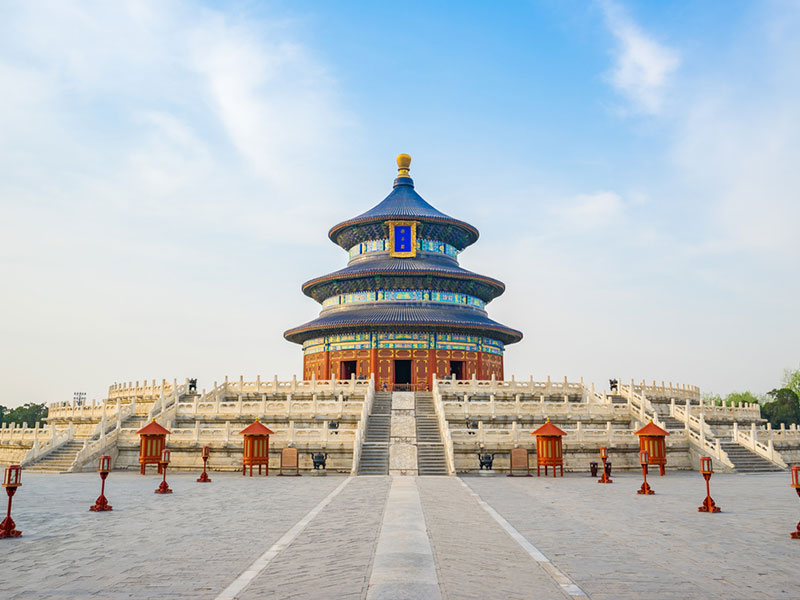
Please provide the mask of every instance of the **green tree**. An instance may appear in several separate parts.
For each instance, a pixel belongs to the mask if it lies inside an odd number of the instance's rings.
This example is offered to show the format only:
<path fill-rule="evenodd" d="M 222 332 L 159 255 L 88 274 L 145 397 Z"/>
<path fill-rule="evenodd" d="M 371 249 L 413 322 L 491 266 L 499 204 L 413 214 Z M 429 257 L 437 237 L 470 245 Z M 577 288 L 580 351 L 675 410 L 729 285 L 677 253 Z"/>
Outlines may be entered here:
<path fill-rule="evenodd" d="M 772 401 L 764 403 L 761 408 L 762 417 L 766 418 L 771 423 L 773 427 L 779 427 L 781 423 L 787 425 L 800 423 L 800 400 L 797 394 L 791 389 L 785 388 L 771 390 L 768 394 Z"/>
<path fill-rule="evenodd" d="M 800 369 L 794 370 L 786 369 L 784 372 L 783 387 L 791 390 L 800 398 Z"/>
<path fill-rule="evenodd" d="M 743 392 L 733 392 L 728 394 L 725 398 L 725 405 L 730 406 L 741 403 L 753 403 L 760 404 L 763 399 L 748 391 Z"/>
<path fill-rule="evenodd" d="M 32 403 L 28 403 L 10 410 L 3 415 L 4 422 L 9 423 L 13 422 L 19 425 L 23 423 L 27 423 L 27 425 L 32 427 L 37 422 L 42 422 L 47 415 L 47 405 L 44 403 L 40 404 Z"/>
<path fill-rule="evenodd" d="M 713 405 L 722 405 L 723 401 L 722 397 L 718 394 L 712 393 L 703 393 L 702 397 L 704 402 Z"/>

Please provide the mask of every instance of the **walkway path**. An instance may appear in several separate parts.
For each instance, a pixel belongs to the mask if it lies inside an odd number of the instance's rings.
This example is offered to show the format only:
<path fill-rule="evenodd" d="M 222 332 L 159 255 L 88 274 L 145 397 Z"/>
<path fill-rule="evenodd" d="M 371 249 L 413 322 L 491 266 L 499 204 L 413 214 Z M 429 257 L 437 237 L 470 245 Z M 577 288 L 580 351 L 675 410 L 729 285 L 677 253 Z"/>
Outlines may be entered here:
<path fill-rule="evenodd" d="M 97 474 L 44 475 L 27 473 L 14 500 L 13 516 L 24 537 L 0 542 L 0 598 L 200 598 L 215 599 L 240 580 L 237 598 L 305 598 L 310 599 L 441 598 L 445 600 L 509 598 L 558 599 L 585 592 L 592 600 L 653 598 L 754 599 L 795 599 L 800 597 L 796 566 L 800 555 L 800 542 L 788 538 L 800 515 L 800 506 L 785 474 L 714 475 L 711 493 L 724 512 L 713 515 L 696 513 L 705 493 L 702 479 L 695 473 L 674 473 L 650 479 L 657 495 L 638 497 L 639 477 L 631 473 L 615 474 L 612 485 L 599 485 L 589 476 L 574 475 L 563 478 L 344 477 L 256 478 L 212 472 L 212 484 L 197 484 L 194 475 L 167 475 L 174 495 L 154 495 L 158 477 L 116 472 L 109 477 L 106 493 L 115 510 L 107 514 L 88 512 L 99 491 Z"/>

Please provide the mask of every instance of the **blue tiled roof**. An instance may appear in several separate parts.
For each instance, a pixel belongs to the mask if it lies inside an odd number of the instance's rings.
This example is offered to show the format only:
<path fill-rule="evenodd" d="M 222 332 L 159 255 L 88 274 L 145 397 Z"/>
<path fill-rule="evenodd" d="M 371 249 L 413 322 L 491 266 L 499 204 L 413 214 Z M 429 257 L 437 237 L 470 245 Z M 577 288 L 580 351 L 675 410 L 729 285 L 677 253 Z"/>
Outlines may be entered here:
<path fill-rule="evenodd" d="M 433 223 L 449 225 L 458 231 L 458 235 L 451 235 L 444 241 L 453 242 L 460 250 L 478 240 L 479 233 L 477 229 L 467 223 L 440 212 L 423 199 L 414 189 L 413 180 L 409 177 L 398 177 L 395 182 L 393 191 L 381 202 L 371 209 L 355 217 L 338 224 L 329 230 L 329 238 L 347 249 L 356 241 L 351 235 L 347 235 L 349 228 L 373 222 L 380 222 L 393 219 L 412 219 L 424 222 L 429 221 Z"/>
<path fill-rule="evenodd" d="M 389 277 L 422 277 L 426 276 L 463 279 L 464 292 L 471 293 L 488 302 L 502 294 L 505 288 L 503 283 L 495 279 L 477 274 L 462 268 L 453 260 L 447 257 L 436 258 L 430 257 L 424 260 L 381 257 L 357 263 L 335 272 L 311 280 L 303 284 L 302 289 L 305 294 L 320 302 L 334 294 L 330 289 L 330 282 L 338 283 L 340 286 L 350 280 L 369 278 L 377 276 Z M 369 286 L 366 287 L 362 284 L 360 289 L 373 289 Z"/>
<path fill-rule="evenodd" d="M 500 340 L 507 344 L 516 342 L 522 339 L 522 333 L 498 323 L 487 317 L 483 311 L 465 308 L 430 306 L 418 306 L 400 303 L 377 307 L 363 307 L 332 311 L 323 311 L 319 318 L 285 332 L 284 337 L 290 341 L 299 343 L 332 330 L 349 331 L 364 329 L 374 330 L 383 327 L 398 331 L 405 327 L 441 331 L 454 331 L 469 332 Z"/>

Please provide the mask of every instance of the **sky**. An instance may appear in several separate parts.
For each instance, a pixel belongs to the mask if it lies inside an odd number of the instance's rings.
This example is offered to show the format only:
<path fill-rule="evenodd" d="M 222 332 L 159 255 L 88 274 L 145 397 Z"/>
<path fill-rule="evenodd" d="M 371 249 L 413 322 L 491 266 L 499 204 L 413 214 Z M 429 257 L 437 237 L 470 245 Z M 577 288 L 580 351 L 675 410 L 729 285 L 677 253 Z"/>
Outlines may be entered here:
<path fill-rule="evenodd" d="M 460 256 L 461 266 L 505 281 L 507 292 L 488 306 L 489 316 L 526 334 L 505 353 L 506 378 L 582 378 L 603 388 L 611 377 L 697 384 L 705 392 L 768 391 L 779 384 L 785 368 L 800 368 L 800 101 L 800 2 L 557 0 L 503 2 L 86 2 L 3 2 L 0 10 L 0 405 L 69 400 L 77 390 L 100 400 L 114 381 L 198 377 L 201 389 L 228 375 L 287 379 L 302 372 L 301 348 L 282 339 L 283 330 L 315 318 L 321 307 L 300 292 L 302 282 L 345 266 L 348 256 L 325 235 L 331 226 L 377 205 L 391 190 L 397 153 L 410 153 L 416 190 L 439 210 L 477 226 L 482 238 Z"/>

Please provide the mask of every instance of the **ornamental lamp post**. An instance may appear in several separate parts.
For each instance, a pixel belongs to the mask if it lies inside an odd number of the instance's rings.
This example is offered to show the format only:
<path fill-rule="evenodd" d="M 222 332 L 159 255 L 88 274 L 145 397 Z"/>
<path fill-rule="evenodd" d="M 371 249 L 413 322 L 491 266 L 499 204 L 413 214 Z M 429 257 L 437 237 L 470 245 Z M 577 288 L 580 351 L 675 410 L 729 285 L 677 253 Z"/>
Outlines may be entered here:
<path fill-rule="evenodd" d="M 649 457 L 649 453 L 646 451 L 640 451 L 639 456 L 639 461 L 642 468 L 643 476 L 643 483 L 641 487 L 637 492 L 637 494 L 650 495 L 654 494 L 654 492 L 648 484 L 646 479 L 648 471 Z"/>
<path fill-rule="evenodd" d="M 19 486 L 21 486 L 21 465 L 11 465 L 6 468 L 4 480 L 2 486 L 5 487 L 8 497 L 8 505 L 6 518 L 0 524 L 0 538 L 16 537 L 20 537 L 22 532 L 16 529 L 15 523 L 11 517 L 12 498 Z"/>
<path fill-rule="evenodd" d="M 203 461 L 203 471 L 201 475 L 197 480 L 197 482 L 211 482 L 211 480 L 207 473 L 206 468 L 207 462 L 209 458 L 210 454 L 210 446 L 203 446 L 202 449 L 201 457 Z"/>
<path fill-rule="evenodd" d="M 160 460 L 159 465 L 163 473 L 163 477 L 162 481 L 159 486 L 154 493 L 165 494 L 172 493 L 172 490 L 168 486 L 166 482 L 166 475 L 167 467 L 170 461 L 170 450 L 165 448 L 162 451 Z"/>
<path fill-rule="evenodd" d="M 709 482 L 712 474 L 714 473 L 712 466 L 712 459 L 709 457 L 701 457 L 700 462 L 701 460 L 700 472 L 703 476 L 706 482 L 707 495 L 703 503 L 698 509 L 699 512 L 705 512 L 714 513 L 721 512 L 721 510 L 710 496 Z"/>
<path fill-rule="evenodd" d="M 111 456 L 101 456 L 99 460 L 98 471 L 101 477 L 101 493 L 94 505 L 90 507 L 90 511 L 97 512 L 108 511 L 112 511 L 112 506 L 108 504 L 108 501 L 104 495 L 104 489 L 105 481 L 111 469 Z"/>
<path fill-rule="evenodd" d="M 795 466 L 791 467 L 792 486 L 795 490 L 798 496 L 800 497 L 800 466 Z M 790 536 L 794 539 L 800 539 L 800 522 L 798 522 L 797 526 L 795 531 L 791 532 Z"/>
<path fill-rule="evenodd" d="M 598 479 L 598 483 L 613 483 L 609 476 L 609 471 L 607 462 L 608 456 L 608 448 L 604 446 L 600 448 L 600 453 L 601 459 L 603 463 L 603 471 L 600 479 Z"/>

